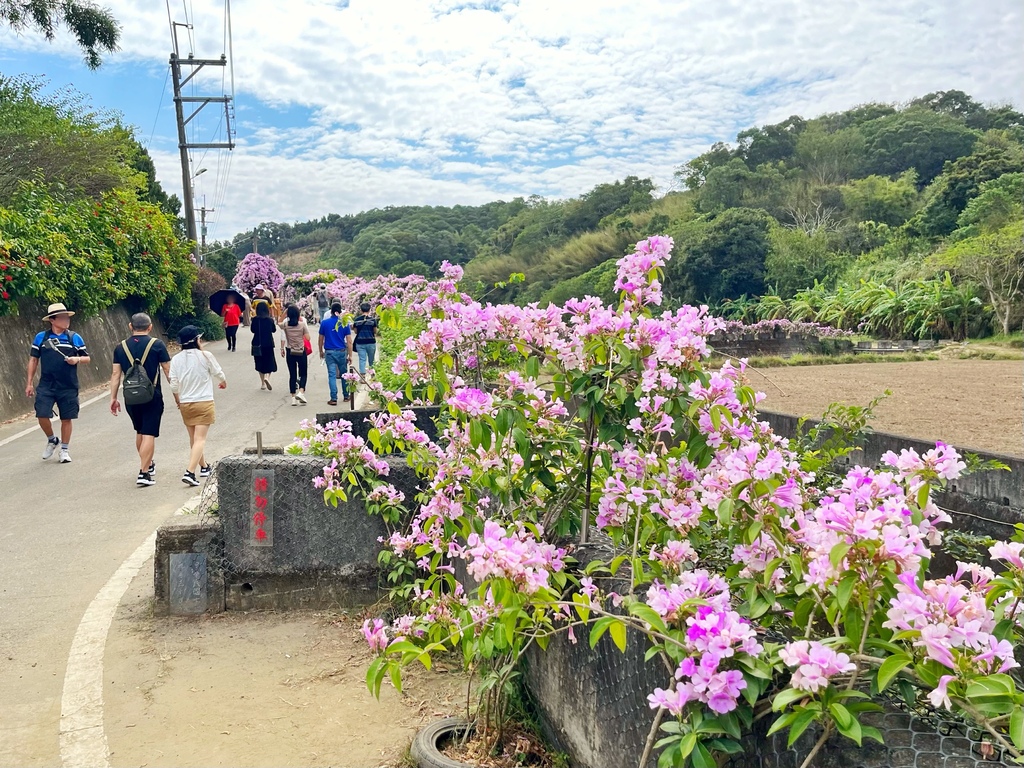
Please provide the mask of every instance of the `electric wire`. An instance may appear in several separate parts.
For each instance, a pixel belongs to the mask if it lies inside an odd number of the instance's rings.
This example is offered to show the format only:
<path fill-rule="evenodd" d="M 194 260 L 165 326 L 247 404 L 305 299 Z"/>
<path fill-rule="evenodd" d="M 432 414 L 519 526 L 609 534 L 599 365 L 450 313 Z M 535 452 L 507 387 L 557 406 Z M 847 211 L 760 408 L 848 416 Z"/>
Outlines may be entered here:
<path fill-rule="evenodd" d="M 166 73 L 160 100 L 154 120 L 150 136 L 145 145 L 146 148 L 149 149 L 155 136 L 155 133 L 160 116 L 164 99 L 166 95 L 167 87 L 170 75 L 170 67 L 168 67 Z"/>

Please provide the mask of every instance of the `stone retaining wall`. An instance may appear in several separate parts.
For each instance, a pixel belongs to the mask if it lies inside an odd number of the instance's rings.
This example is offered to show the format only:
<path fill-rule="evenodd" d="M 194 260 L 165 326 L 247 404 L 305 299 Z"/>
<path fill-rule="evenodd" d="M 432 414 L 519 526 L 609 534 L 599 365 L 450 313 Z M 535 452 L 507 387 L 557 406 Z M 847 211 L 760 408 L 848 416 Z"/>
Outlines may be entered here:
<path fill-rule="evenodd" d="M 40 307 L 23 304 L 19 315 L 0 317 L 0 421 L 18 417 L 33 411 L 33 401 L 25 396 L 26 371 L 33 336 L 48 326 L 40 319 L 46 311 Z M 115 306 L 96 316 L 82 319 L 78 316 L 72 318 L 71 330 L 80 334 L 86 343 L 92 361 L 79 369 L 80 389 L 85 390 L 108 382 L 111 374 L 113 348 L 128 335 L 130 313 L 124 306 Z M 153 334 L 163 339 L 163 328 L 158 323 Z"/>

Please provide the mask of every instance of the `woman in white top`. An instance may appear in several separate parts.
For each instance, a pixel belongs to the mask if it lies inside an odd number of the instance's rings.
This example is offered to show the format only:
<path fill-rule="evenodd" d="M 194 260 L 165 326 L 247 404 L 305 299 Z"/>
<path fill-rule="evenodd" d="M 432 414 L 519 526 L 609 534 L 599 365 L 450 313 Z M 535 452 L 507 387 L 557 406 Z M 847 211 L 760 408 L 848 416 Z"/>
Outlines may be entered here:
<path fill-rule="evenodd" d="M 181 481 L 190 486 L 198 486 L 200 482 L 196 475 L 198 469 L 200 478 L 209 477 L 211 470 L 205 459 L 204 450 L 209 429 L 216 419 L 213 395 L 213 382 L 217 382 L 220 389 L 226 388 L 226 378 L 222 369 L 212 354 L 201 349 L 200 344 L 202 333 L 197 327 L 189 325 L 182 328 L 178 335 L 183 350 L 170 361 L 170 386 L 189 435 L 191 450 L 189 463 Z"/>

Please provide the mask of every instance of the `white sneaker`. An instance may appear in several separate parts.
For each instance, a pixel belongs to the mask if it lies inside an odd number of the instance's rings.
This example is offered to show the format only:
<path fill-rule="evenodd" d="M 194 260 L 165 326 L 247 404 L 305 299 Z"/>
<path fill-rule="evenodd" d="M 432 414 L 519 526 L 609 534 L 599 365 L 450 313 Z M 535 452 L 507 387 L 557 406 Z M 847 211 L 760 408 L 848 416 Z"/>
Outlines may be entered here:
<path fill-rule="evenodd" d="M 295 397 L 298 401 L 298 402 L 302 404 L 308 403 L 304 393 L 300 391 L 296 393 Z"/>
<path fill-rule="evenodd" d="M 67 449 L 61 448 L 59 455 L 59 463 L 70 463 L 72 460 Z"/>
<path fill-rule="evenodd" d="M 57 449 L 59 445 L 59 441 L 51 440 L 48 439 L 46 446 L 42 455 L 42 459 L 46 460 L 52 457 Z"/>
<path fill-rule="evenodd" d="M 291 405 L 296 407 L 299 403 L 298 397 L 294 394 L 291 399 Z"/>

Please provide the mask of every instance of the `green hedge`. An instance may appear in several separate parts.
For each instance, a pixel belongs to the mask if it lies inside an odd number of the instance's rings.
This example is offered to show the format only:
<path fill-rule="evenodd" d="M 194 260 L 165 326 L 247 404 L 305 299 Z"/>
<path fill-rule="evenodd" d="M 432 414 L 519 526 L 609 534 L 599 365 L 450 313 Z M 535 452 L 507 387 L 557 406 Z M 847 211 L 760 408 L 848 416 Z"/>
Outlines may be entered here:
<path fill-rule="evenodd" d="M 138 300 L 151 311 L 159 309 L 167 316 L 178 316 L 192 312 L 191 288 L 197 272 L 187 243 L 178 239 L 173 230 L 171 217 L 152 204 L 140 201 L 133 191 L 119 188 L 105 193 L 97 200 L 81 199 L 68 202 L 55 200 L 41 185 L 26 183 L 7 207 L 0 206 L 0 316 L 17 313 L 17 299 L 28 299 L 43 305 L 61 301 L 82 315 L 93 315 L 123 300 Z"/>

